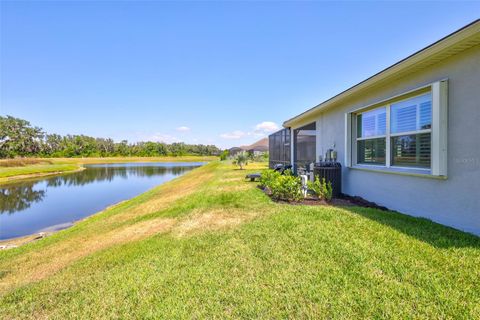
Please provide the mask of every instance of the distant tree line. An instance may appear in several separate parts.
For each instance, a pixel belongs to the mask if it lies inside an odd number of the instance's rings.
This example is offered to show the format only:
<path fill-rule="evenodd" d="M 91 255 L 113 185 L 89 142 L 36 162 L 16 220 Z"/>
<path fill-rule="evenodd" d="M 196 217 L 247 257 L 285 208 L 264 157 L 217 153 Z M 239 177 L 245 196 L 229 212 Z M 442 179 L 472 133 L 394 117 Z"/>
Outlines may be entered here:
<path fill-rule="evenodd" d="M 7 115 L 6 117 L 0 116 L 0 158 L 27 157 L 33 156 L 38 157 L 95 157 L 118 156 L 134 156 L 151 157 L 155 156 L 214 155 L 219 155 L 222 151 L 214 145 L 193 145 L 182 143 L 176 143 L 168 144 L 160 142 L 144 142 L 130 143 L 126 140 L 119 142 L 115 142 L 109 138 L 98 138 L 82 135 L 69 135 L 63 136 L 56 134 L 48 134 L 44 132 L 42 128 L 31 125 L 28 121 Z"/>

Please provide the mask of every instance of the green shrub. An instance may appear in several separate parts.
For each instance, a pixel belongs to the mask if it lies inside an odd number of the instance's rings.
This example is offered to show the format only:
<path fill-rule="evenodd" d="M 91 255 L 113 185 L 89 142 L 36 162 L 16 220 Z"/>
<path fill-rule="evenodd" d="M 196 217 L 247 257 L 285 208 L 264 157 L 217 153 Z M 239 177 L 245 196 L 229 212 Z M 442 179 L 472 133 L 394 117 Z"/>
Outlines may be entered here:
<path fill-rule="evenodd" d="M 330 180 L 327 184 L 325 178 L 324 178 L 320 181 L 318 176 L 316 176 L 314 182 L 309 181 L 307 182 L 308 188 L 309 190 L 313 191 L 313 193 L 321 199 L 328 201 L 332 200 L 332 186 Z"/>
<path fill-rule="evenodd" d="M 284 175 L 280 174 L 279 172 L 274 170 L 269 169 L 262 172 L 259 185 L 267 190 L 273 198 L 277 200 L 294 201 L 298 201 L 303 199 L 302 187 L 301 180 L 299 177 L 294 176 L 290 170 L 284 172 Z"/>
<path fill-rule="evenodd" d="M 271 190 L 272 186 L 276 180 L 281 174 L 277 171 L 269 169 L 262 171 L 262 173 L 260 179 L 260 187 L 265 188 L 269 188 L 267 189 Z"/>
<path fill-rule="evenodd" d="M 278 200 L 295 201 L 303 200 L 302 185 L 300 177 L 297 177 L 287 171 L 284 175 L 279 175 L 273 182 L 270 188 L 271 194 L 273 198 Z"/>

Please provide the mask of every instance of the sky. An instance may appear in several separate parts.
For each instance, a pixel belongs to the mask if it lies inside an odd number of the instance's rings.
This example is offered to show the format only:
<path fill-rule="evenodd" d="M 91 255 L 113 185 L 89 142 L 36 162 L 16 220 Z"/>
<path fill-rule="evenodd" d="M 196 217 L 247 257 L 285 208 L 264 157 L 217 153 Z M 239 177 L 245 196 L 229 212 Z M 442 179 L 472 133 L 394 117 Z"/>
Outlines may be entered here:
<path fill-rule="evenodd" d="M 84 134 L 97 137 L 110 137 L 115 140 L 179 142 L 213 144 L 223 148 L 249 144 L 279 129 L 284 121 L 331 97 L 480 17 L 480 2 L 414 2 L 218 1 L 172 2 L 150 1 L 0 1 L 0 116 L 9 115 L 25 119 L 51 133 L 68 134 Z"/>

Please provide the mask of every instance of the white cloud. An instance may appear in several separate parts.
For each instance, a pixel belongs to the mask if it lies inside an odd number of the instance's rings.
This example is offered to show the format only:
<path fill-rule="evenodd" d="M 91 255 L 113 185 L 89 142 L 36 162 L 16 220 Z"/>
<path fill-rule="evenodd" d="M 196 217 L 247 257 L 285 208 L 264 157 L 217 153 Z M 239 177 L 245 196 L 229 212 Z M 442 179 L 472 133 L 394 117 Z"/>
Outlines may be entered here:
<path fill-rule="evenodd" d="M 279 127 L 276 123 L 269 121 L 265 121 L 260 123 L 255 126 L 255 133 L 260 134 L 260 133 L 265 134 L 273 132 L 278 130 L 279 128 Z"/>
<path fill-rule="evenodd" d="M 187 132 L 191 130 L 189 127 L 185 126 L 181 126 L 175 129 L 178 131 L 181 132 Z"/>
<path fill-rule="evenodd" d="M 252 131 L 245 132 L 240 130 L 236 130 L 231 132 L 221 134 L 220 137 L 224 139 L 239 139 L 243 138 L 250 137 L 258 139 L 278 130 L 279 130 L 279 126 L 275 123 L 270 121 L 265 121 L 258 124 L 254 127 Z"/>
<path fill-rule="evenodd" d="M 242 131 L 238 130 L 230 132 L 221 134 L 220 137 L 226 139 L 239 139 L 249 134 Z"/>

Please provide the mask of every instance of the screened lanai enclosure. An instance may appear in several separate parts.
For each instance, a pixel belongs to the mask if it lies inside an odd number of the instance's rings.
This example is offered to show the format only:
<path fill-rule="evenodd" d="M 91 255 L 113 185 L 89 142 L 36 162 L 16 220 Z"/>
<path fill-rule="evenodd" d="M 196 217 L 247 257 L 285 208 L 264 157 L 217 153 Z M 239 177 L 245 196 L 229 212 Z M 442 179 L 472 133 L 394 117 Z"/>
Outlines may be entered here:
<path fill-rule="evenodd" d="M 301 171 L 306 171 L 310 163 L 314 163 L 316 159 L 316 123 L 314 122 L 294 130 L 293 132 L 294 140 L 294 169 L 296 172 Z"/>
<path fill-rule="evenodd" d="M 293 140 L 294 138 L 293 154 L 294 158 L 292 162 L 291 156 L 292 154 L 291 141 L 292 137 L 291 130 L 287 128 L 274 133 L 269 136 L 269 167 L 272 168 L 278 164 L 293 164 L 295 171 L 299 169 L 301 171 L 306 169 L 309 164 L 316 161 L 316 123 L 315 122 L 293 130 Z"/>
<path fill-rule="evenodd" d="M 289 129 L 283 129 L 274 133 L 269 136 L 269 167 L 272 168 L 276 165 L 279 164 L 287 165 L 291 163 L 291 133 Z"/>

